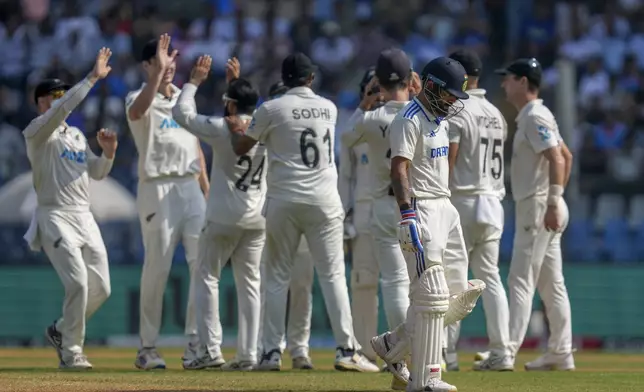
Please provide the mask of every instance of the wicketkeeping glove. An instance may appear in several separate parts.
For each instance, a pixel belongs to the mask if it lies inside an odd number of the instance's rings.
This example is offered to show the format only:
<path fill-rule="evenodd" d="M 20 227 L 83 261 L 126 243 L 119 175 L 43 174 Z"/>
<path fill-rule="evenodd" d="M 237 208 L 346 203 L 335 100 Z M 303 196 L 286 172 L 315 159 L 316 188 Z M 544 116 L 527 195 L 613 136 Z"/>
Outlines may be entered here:
<path fill-rule="evenodd" d="M 399 242 L 403 251 L 415 253 L 423 252 L 423 248 L 422 244 L 423 238 L 423 231 L 417 220 L 416 212 L 412 209 L 401 210 L 402 219 L 398 225 L 398 236 Z"/>

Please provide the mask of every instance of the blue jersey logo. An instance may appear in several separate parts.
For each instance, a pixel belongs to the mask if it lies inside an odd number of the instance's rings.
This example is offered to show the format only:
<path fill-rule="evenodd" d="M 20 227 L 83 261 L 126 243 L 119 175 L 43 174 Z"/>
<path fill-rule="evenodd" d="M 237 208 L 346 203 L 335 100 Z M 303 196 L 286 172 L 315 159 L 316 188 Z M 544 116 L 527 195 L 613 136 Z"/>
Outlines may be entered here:
<path fill-rule="evenodd" d="M 180 127 L 173 118 L 164 118 L 160 126 L 160 129 L 179 128 L 181 128 Z"/>
<path fill-rule="evenodd" d="M 449 148 L 448 146 L 443 146 L 441 147 L 435 148 L 431 148 L 430 151 L 430 158 L 432 159 L 437 158 L 444 157 L 448 156 Z"/>
<path fill-rule="evenodd" d="M 363 153 L 361 156 L 361 163 L 365 165 L 368 164 L 368 158 L 367 154 Z"/>
<path fill-rule="evenodd" d="M 61 158 L 65 159 L 82 164 L 86 162 L 87 158 L 86 153 L 85 151 L 72 151 L 66 148 L 65 149 L 60 156 Z"/>

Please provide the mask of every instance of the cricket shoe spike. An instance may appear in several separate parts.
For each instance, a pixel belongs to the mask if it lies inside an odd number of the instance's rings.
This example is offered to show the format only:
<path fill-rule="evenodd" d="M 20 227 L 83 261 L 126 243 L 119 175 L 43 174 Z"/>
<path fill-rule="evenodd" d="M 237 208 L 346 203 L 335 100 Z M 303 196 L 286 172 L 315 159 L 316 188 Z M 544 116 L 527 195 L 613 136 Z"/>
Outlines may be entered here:
<path fill-rule="evenodd" d="M 157 351 L 153 346 L 152 348 L 143 348 L 138 351 L 137 356 L 135 362 L 135 367 L 142 370 L 161 370 L 166 368 L 166 363 Z"/>
<path fill-rule="evenodd" d="M 344 371 L 369 372 L 375 373 L 380 372 L 379 367 L 371 362 L 370 360 L 361 353 L 352 349 L 344 349 L 339 346 L 336 350 L 336 356 L 334 366 L 335 370 Z"/>
<path fill-rule="evenodd" d="M 281 355 L 281 351 L 278 349 L 274 349 L 267 352 L 262 353 L 261 359 L 256 368 L 256 370 L 263 371 L 280 371 L 282 363 Z"/>
<path fill-rule="evenodd" d="M 76 353 L 68 357 L 63 357 L 63 360 L 60 362 L 59 367 L 60 369 L 79 370 L 88 370 L 92 369 L 92 364 L 88 361 L 86 356 L 81 353 Z"/>
<path fill-rule="evenodd" d="M 482 280 L 476 279 L 468 280 L 468 288 L 463 292 L 452 295 L 449 300 L 449 307 L 445 315 L 444 324 L 446 326 L 453 324 L 463 319 L 472 312 L 481 293 L 485 290 L 486 286 Z"/>
<path fill-rule="evenodd" d="M 555 354 L 556 353 L 547 352 L 535 360 L 525 364 L 525 371 L 550 371 L 552 370 L 569 371 L 575 370 L 575 366 L 574 362 L 573 353 Z"/>

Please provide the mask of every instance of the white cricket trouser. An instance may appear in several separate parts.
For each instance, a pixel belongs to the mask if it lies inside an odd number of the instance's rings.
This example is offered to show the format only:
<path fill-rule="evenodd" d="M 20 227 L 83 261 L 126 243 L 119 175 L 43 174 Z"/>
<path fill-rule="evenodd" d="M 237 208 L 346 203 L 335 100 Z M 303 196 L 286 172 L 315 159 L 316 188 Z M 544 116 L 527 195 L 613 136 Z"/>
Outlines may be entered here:
<path fill-rule="evenodd" d="M 412 199 L 412 206 L 416 211 L 418 223 L 422 227 L 424 253 L 404 252 L 410 281 L 410 303 L 404 330 L 411 343 L 413 370 L 411 386 L 414 390 L 422 390 L 430 378 L 441 378 L 441 363 L 444 327 L 444 316 L 448 309 L 450 292 L 454 293 L 464 291 L 467 286 L 467 275 L 462 276 L 462 265 L 456 260 L 463 260 L 467 266 L 467 256 L 458 213 L 448 198 L 432 199 Z M 451 287 L 447 287 L 451 281 Z"/>
<path fill-rule="evenodd" d="M 266 202 L 265 209 L 266 222 L 265 269 L 264 283 L 266 307 L 263 318 L 262 346 L 265 352 L 280 348 L 284 334 L 287 298 L 295 256 L 302 234 L 306 237 L 318 276 L 337 346 L 347 349 L 352 348 L 356 349 L 360 348 L 354 337 L 348 290 L 346 283 L 343 244 L 343 223 L 344 213 L 341 205 L 333 206 L 316 206 L 283 201 L 268 198 Z"/>
<path fill-rule="evenodd" d="M 357 234 L 355 238 L 351 239 L 352 256 L 351 287 L 352 314 L 355 336 L 362 348 L 364 355 L 375 361 L 377 357 L 370 344 L 370 339 L 377 335 L 378 325 L 378 277 L 379 271 L 375 256 L 373 239 L 370 228 L 370 222 L 372 209 L 370 201 L 359 201 L 354 204 L 353 217 L 353 223 Z"/>
<path fill-rule="evenodd" d="M 289 294 L 289 300 L 288 319 L 286 331 L 286 338 L 282 337 L 279 349 L 282 353 L 287 347 L 292 358 L 305 357 L 309 357 L 309 344 L 311 329 L 312 305 L 312 288 L 314 276 L 314 271 L 313 262 L 306 239 L 302 236 L 295 258 L 292 271 Z M 265 306 L 265 295 L 262 294 L 262 301 L 260 323 L 258 352 L 261 354 L 263 350 L 262 343 L 262 335 L 263 327 L 262 323 Z M 264 279 L 262 279 L 262 293 L 264 292 Z M 262 276 L 264 276 L 264 263 L 262 263 Z"/>
<path fill-rule="evenodd" d="M 106 300 L 111 292 L 107 253 L 99 228 L 91 212 L 55 209 L 38 208 L 36 214 L 39 240 L 46 254 L 61 280 L 65 290 L 62 314 L 62 318 L 58 320 L 56 327 L 62 334 L 62 344 L 64 356 L 69 356 L 75 353 L 82 353 L 85 336 L 86 322 Z"/>
<path fill-rule="evenodd" d="M 503 229 L 503 207 L 499 198 L 485 195 L 453 195 L 451 201 L 459 213 L 466 247 L 469 257 L 469 265 L 475 278 L 485 282 L 486 288 L 482 294 L 482 298 L 486 319 L 486 326 L 490 350 L 496 354 L 502 356 L 511 354 L 509 348 L 509 312 L 507 296 L 499 274 L 498 264 L 500 241 Z M 456 346 L 460 330 L 460 322 L 448 327 L 448 339 L 447 352 L 456 352 Z M 486 216 L 496 215 L 496 219 L 486 219 Z M 481 211 L 485 209 L 489 211 Z"/>
<path fill-rule="evenodd" d="M 516 228 L 513 251 L 508 279 L 510 316 L 510 342 L 515 354 L 522 344 L 526 334 L 532 309 L 534 292 L 536 287 L 545 306 L 550 332 L 548 351 L 555 353 L 569 353 L 572 349 L 571 308 L 562 270 L 561 237 L 568 223 L 568 208 L 562 197 L 559 207 L 563 229 L 557 233 L 545 231 L 544 218 L 547 207 L 547 196 L 537 196 L 516 202 Z"/>
<path fill-rule="evenodd" d="M 183 177 L 168 177 L 139 182 L 137 200 L 145 254 L 140 286 L 140 333 L 142 347 L 154 347 L 158 338 L 160 329 L 164 294 L 176 246 L 181 239 L 185 251 L 191 279 L 186 317 L 185 333 L 196 337 L 197 331 L 193 302 L 194 294 L 194 278 L 198 253 L 198 241 L 204 222 L 206 208 L 204 196 L 195 177 L 191 175 Z"/>
<path fill-rule="evenodd" d="M 198 333 L 201 345 L 207 347 L 211 357 L 221 354 L 222 331 L 219 308 L 219 284 L 222 270 L 230 259 L 237 293 L 238 317 L 237 360 L 255 362 L 257 355 L 257 341 L 259 329 L 260 307 L 260 262 L 265 239 L 265 231 L 261 229 L 244 229 L 231 225 L 224 225 L 208 221 L 199 241 L 199 272 L 194 282 Z"/>
<path fill-rule="evenodd" d="M 380 274 L 380 282 L 383 295 L 384 307 L 389 329 L 392 329 L 404 322 L 409 304 L 409 286 L 410 282 L 404 255 L 399 245 L 397 232 L 400 219 L 400 211 L 394 197 L 388 196 L 373 200 L 373 208 L 371 218 L 371 232 L 373 236 L 373 249 L 377 263 L 376 267 Z"/>

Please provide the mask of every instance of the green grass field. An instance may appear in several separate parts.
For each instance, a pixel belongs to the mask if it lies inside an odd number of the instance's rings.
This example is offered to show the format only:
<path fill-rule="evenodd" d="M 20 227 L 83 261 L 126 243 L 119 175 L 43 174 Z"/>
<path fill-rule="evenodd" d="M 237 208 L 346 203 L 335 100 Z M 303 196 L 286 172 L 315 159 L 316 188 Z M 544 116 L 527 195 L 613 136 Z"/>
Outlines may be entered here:
<path fill-rule="evenodd" d="M 0 392 L 21 392 L 25 391 L 48 392 L 129 391 L 219 391 L 389 391 L 391 375 L 386 373 L 378 374 L 343 373 L 332 370 L 333 352 L 329 350 L 315 351 L 312 356 L 317 369 L 312 371 L 290 371 L 290 359 L 286 355 L 283 372 L 260 372 L 234 373 L 215 370 L 199 371 L 185 371 L 181 369 L 180 358 L 182 351 L 175 349 L 161 350 L 170 368 L 164 371 L 143 372 L 135 369 L 133 365 L 135 350 L 121 349 L 87 348 L 87 355 L 94 366 L 93 370 L 86 372 L 59 371 L 56 367 L 57 359 L 52 349 L 0 349 Z M 577 372 L 523 372 L 523 363 L 535 357 L 536 353 L 525 352 L 521 354 L 517 362 L 518 371 L 511 373 L 483 373 L 471 371 L 472 353 L 461 353 L 461 372 L 445 373 L 444 378 L 464 392 L 503 392 L 507 391 L 536 392 L 573 392 L 644 391 L 644 355 L 609 354 L 586 352 L 576 354 Z M 233 352 L 225 351 L 226 358 L 232 358 Z"/>

